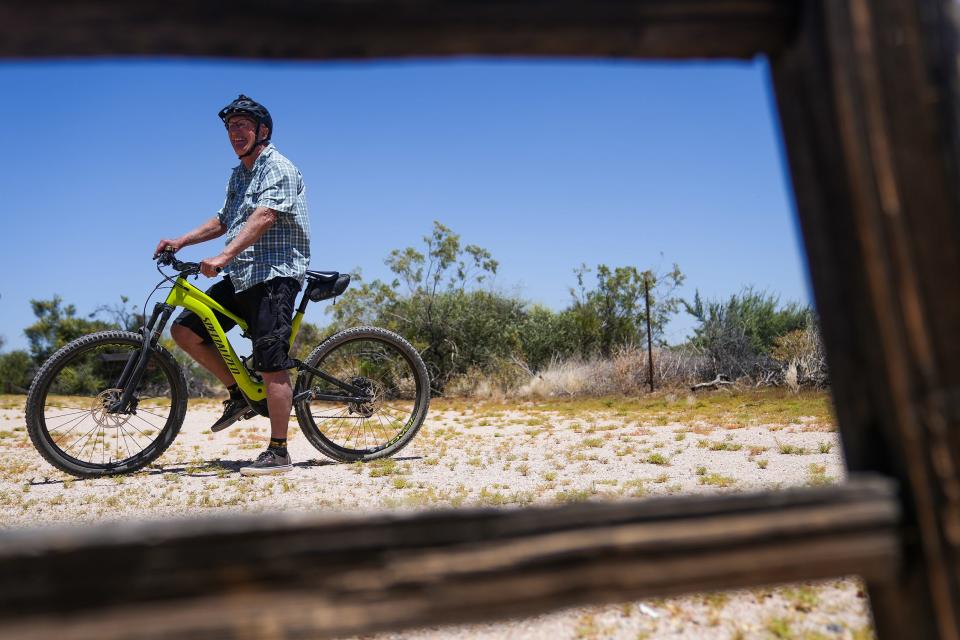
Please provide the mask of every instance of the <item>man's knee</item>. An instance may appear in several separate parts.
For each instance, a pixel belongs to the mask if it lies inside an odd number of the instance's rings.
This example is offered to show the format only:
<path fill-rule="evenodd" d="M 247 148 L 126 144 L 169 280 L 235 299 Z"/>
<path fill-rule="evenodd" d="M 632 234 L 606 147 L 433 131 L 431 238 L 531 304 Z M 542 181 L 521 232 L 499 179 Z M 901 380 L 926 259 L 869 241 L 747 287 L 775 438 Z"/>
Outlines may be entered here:
<path fill-rule="evenodd" d="M 190 347 L 197 346 L 203 342 L 202 337 L 198 335 L 191 329 L 183 325 L 177 324 L 171 325 L 171 336 L 177 345 L 186 350 Z"/>
<path fill-rule="evenodd" d="M 267 372 L 260 372 L 263 379 L 268 385 L 273 384 L 290 384 L 290 378 L 288 370 L 279 370 L 281 371 Z"/>

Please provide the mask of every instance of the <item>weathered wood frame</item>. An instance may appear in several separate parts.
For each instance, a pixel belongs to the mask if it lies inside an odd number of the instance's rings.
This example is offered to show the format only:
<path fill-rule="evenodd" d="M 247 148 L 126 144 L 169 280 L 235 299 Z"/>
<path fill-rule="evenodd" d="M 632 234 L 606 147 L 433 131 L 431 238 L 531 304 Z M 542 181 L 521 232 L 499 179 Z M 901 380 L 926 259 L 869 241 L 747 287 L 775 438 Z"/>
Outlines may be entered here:
<path fill-rule="evenodd" d="M 56 624 L 58 637 L 236 637 L 263 634 L 307 637 L 529 613 L 564 605 L 859 572 L 867 581 L 881 638 L 960 638 L 958 423 L 960 419 L 960 200 L 956 5 L 949 0 L 553 0 L 341 0 L 258 3 L 239 0 L 149 2 L 36 0 L 30 3 L 0 2 L 0 56 L 177 55 L 315 59 L 455 55 L 574 56 L 634 58 L 744 58 L 769 55 L 792 179 L 834 383 L 834 395 L 851 482 L 830 489 L 705 499 L 701 497 L 517 511 L 460 511 L 339 520 L 297 519 L 270 523 L 249 519 L 0 535 L 0 636 L 47 638 Z M 248 15 L 258 15 L 257 29 L 248 29 Z"/>

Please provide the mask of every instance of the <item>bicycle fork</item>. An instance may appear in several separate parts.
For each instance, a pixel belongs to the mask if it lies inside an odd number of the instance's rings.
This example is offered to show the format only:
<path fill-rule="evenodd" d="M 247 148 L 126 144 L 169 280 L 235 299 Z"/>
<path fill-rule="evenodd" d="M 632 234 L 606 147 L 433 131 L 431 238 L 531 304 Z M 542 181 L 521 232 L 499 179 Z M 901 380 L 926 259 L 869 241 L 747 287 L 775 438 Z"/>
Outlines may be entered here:
<path fill-rule="evenodd" d="M 109 413 L 129 413 L 132 397 L 142 378 L 150 355 L 175 308 L 169 304 L 158 302 L 154 307 L 150 320 L 141 329 L 143 340 L 142 348 L 133 352 L 128 359 L 123 371 L 117 381 L 115 387 L 123 390 L 121 396 L 109 409 Z"/>

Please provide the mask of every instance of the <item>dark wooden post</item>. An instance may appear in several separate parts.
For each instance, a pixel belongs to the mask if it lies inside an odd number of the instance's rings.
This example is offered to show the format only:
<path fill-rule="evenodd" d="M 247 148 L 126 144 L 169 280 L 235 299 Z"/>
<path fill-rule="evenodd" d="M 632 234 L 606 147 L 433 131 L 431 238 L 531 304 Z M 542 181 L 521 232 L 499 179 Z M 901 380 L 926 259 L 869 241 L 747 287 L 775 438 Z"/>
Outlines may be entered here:
<path fill-rule="evenodd" d="M 960 484 L 957 473 L 960 414 L 956 400 L 960 384 L 960 234 L 958 210 L 955 41 L 950 2 L 938 0 L 818 0 L 805 3 L 800 36 L 790 49 L 772 60 L 776 94 L 829 362 L 847 463 L 852 471 L 875 470 L 901 480 L 907 512 L 908 561 L 894 586 L 869 585 L 878 631 L 882 638 L 959 638 L 958 545 L 960 541 Z"/>
<path fill-rule="evenodd" d="M 648 347 L 648 369 L 649 387 L 651 394 L 654 390 L 654 372 L 652 348 L 652 339 L 650 309 L 650 296 L 649 291 L 650 287 L 649 272 L 644 272 L 644 288 L 645 298 L 646 320 L 647 337 Z"/>

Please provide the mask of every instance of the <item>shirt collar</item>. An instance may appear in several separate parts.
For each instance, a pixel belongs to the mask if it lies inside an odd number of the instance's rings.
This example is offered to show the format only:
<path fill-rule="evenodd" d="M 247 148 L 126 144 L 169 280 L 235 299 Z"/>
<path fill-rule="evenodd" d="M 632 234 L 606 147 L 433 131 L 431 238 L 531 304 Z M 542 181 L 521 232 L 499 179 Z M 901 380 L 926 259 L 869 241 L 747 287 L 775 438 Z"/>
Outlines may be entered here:
<path fill-rule="evenodd" d="M 276 150 L 272 143 L 268 143 L 267 145 L 258 156 L 250 170 L 247 170 L 245 165 L 241 162 L 238 166 L 239 169 L 244 172 L 251 173 L 257 169 L 265 163 L 270 155 Z"/>

